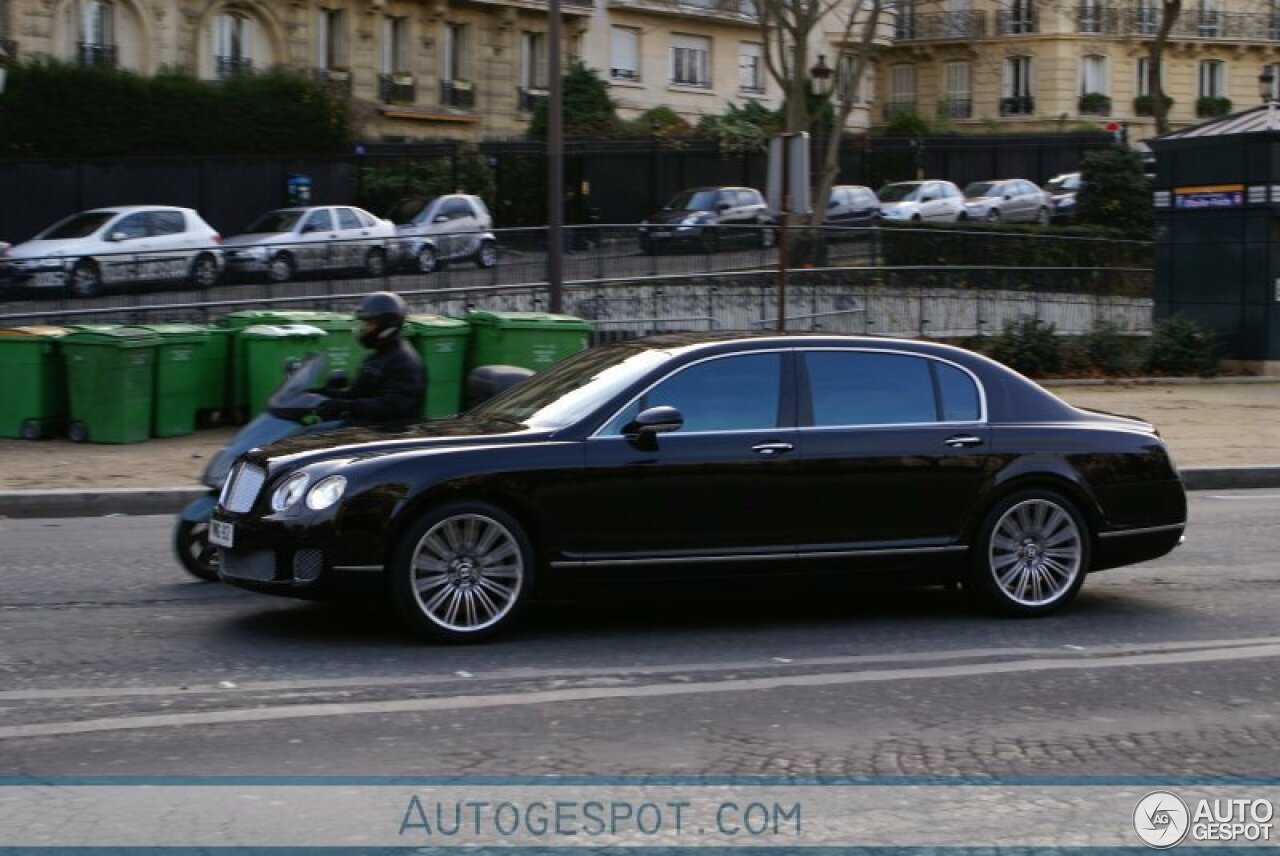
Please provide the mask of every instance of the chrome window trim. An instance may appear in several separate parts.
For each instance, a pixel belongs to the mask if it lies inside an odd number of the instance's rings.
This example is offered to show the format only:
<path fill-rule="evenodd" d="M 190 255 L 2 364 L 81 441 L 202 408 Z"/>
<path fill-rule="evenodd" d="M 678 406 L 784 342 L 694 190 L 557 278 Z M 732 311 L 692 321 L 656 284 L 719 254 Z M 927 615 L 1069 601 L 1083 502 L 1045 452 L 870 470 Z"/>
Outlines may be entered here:
<path fill-rule="evenodd" d="M 841 425 L 809 425 L 724 431 L 670 432 L 682 436 L 724 435 L 750 433 L 762 431 L 825 431 L 836 430 L 940 426 L 944 427 L 989 426 L 989 413 L 984 385 L 974 372 L 959 363 L 939 356 L 898 349 L 858 346 L 844 347 L 827 345 L 815 346 L 789 346 L 785 347 L 754 349 L 711 355 L 682 366 L 654 381 L 613 412 L 587 439 L 623 437 L 621 434 L 603 434 L 605 427 L 612 423 L 620 413 L 661 383 L 687 369 L 711 360 L 750 354 L 791 352 L 801 358 L 808 352 L 849 352 L 879 354 L 891 354 L 935 361 L 957 369 L 968 377 L 977 389 L 980 411 L 978 420 L 936 420 L 925 422 L 885 423 L 853 423 Z"/>

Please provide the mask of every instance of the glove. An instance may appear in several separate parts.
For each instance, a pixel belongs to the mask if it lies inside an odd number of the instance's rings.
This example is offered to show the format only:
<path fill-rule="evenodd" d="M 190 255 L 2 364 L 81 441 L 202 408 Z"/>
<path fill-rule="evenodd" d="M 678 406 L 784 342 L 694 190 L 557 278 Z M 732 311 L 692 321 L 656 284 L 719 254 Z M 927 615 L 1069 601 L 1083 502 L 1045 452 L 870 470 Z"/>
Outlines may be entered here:
<path fill-rule="evenodd" d="M 320 403 L 315 409 L 316 414 L 323 420 L 331 420 L 340 418 L 346 410 L 346 406 L 344 402 L 335 399 L 329 398 Z"/>

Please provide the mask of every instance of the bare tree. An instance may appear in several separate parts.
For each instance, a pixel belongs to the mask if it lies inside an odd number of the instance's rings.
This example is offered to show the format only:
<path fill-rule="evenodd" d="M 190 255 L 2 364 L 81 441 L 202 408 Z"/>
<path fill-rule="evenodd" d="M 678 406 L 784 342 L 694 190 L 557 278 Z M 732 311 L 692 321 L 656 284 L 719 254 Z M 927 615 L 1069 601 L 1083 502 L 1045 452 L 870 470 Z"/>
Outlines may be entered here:
<path fill-rule="evenodd" d="M 833 126 L 813 172 L 814 211 L 809 220 L 811 225 L 821 224 L 825 217 L 827 196 L 838 174 L 838 155 L 843 129 L 857 104 L 862 82 L 875 50 L 882 14 L 889 0 L 755 0 L 757 9 L 766 70 L 785 95 L 785 130 L 789 133 L 814 132 L 830 113 Z M 817 36 L 826 37 L 825 22 L 834 16 L 840 23 L 839 35 L 835 42 L 835 85 L 827 92 L 814 92 L 810 78 L 811 52 Z"/>
<path fill-rule="evenodd" d="M 1171 130 L 1168 115 L 1169 106 L 1163 88 L 1162 81 L 1163 77 L 1162 70 L 1164 53 L 1169 35 L 1182 10 L 1183 0 L 1161 0 L 1162 17 L 1155 37 L 1149 47 L 1148 88 L 1151 98 L 1152 115 L 1155 120 L 1157 134 L 1164 134 Z"/>

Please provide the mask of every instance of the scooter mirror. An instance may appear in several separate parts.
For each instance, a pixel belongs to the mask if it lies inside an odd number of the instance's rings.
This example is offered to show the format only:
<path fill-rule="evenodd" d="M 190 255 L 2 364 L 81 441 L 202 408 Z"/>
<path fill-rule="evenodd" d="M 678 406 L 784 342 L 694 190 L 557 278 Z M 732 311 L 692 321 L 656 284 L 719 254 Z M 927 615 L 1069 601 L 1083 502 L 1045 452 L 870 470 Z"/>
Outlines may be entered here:
<path fill-rule="evenodd" d="M 283 367 L 285 377 L 291 376 L 298 371 L 302 364 L 301 360 L 294 358 L 289 358 L 285 360 Z"/>

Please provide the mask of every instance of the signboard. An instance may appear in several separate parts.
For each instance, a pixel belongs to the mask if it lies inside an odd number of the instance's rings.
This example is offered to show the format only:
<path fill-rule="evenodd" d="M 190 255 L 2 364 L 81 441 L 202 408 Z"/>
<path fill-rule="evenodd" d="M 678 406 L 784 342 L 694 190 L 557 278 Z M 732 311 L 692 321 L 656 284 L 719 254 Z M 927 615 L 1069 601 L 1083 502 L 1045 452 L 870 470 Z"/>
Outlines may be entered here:
<path fill-rule="evenodd" d="M 1240 207 L 1244 205 L 1245 189 L 1243 184 L 1228 184 L 1174 188 L 1174 208 L 1179 209 L 1211 209 Z"/>
<path fill-rule="evenodd" d="M 769 142 L 766 199 L 770 212 L 776 216 L 783 212 L 809 214 L 812 210 L 810 195 L 809 133 L 783 134 L 771 138 Z"/>

